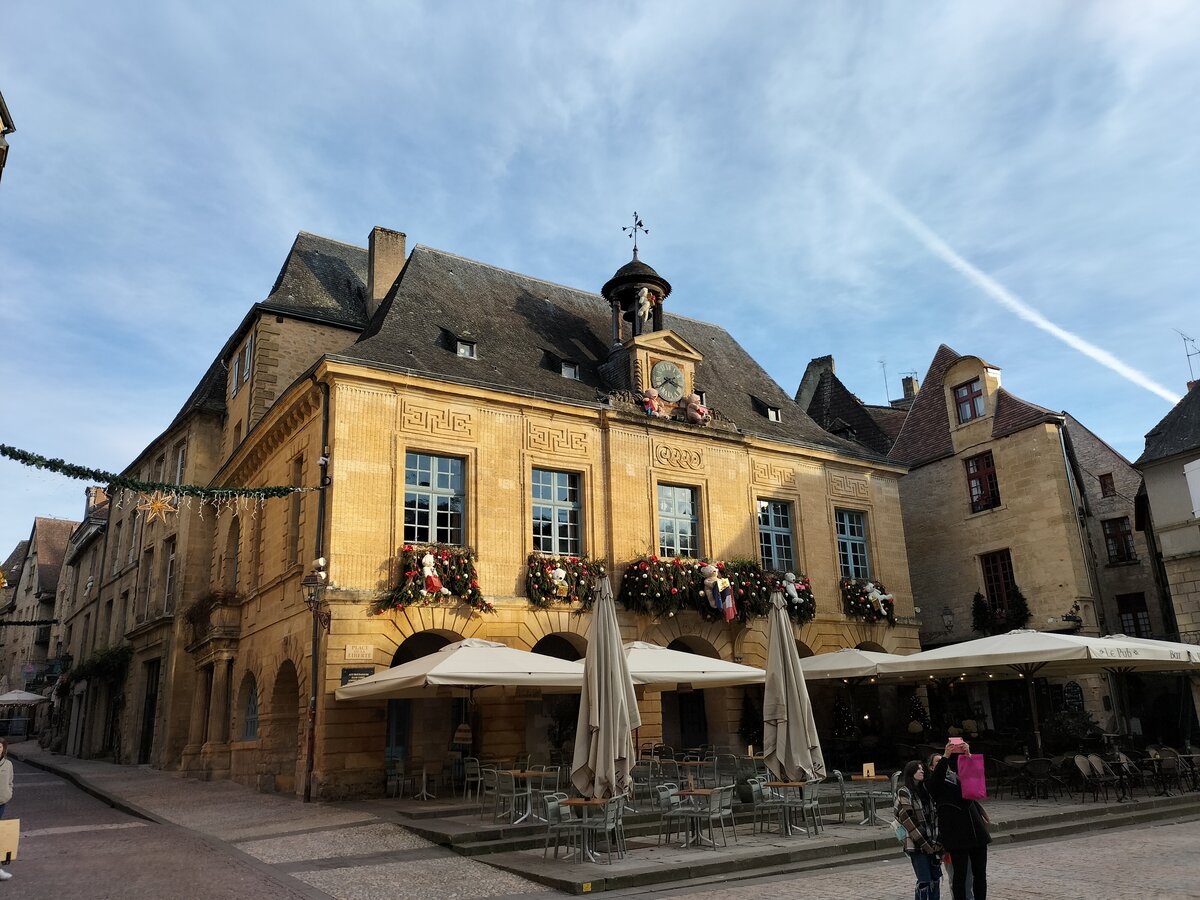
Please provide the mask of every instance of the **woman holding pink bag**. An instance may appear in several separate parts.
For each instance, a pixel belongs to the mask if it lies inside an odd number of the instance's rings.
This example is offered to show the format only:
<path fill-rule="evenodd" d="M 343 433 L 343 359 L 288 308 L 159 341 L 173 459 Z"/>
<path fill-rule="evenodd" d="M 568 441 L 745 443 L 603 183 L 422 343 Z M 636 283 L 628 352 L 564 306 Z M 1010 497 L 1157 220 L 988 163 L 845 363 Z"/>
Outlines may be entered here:
<path fill-rule="evenodd" d="M 976 800 L 964 799 L 963 784 L 958 771 L 961 761 L 970 757 L 969 745 L 960 738 L 951 738 L 944 755 L 926 781 L 926 787 L 935 800 L 941 842 L 951 857 L 953 872 L 952 888 L 954 900 L 966 900 L 966 880 L 969 866 L 975 900 L 986 900 L 987 892 L 986 876 L 987 846 L 992 840 L 988 830 L 989 820 Z"/>

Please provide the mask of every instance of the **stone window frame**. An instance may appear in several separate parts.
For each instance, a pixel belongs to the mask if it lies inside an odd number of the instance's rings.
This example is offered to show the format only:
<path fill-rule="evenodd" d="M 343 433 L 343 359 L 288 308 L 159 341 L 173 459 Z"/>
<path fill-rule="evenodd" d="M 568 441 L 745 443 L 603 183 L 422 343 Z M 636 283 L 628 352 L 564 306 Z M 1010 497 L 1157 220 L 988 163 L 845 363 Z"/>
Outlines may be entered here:
<path fill-rule="evenodd" d="M 700 515 L 700 489 L 693 485 L 660 482 L 656 485 L 658 549 L 659 556 L 702 558 L 702 537 Z M 679 499 L 686 496 L 691 506 L 691 513 L 679 511 Z M 691 541 L 686 543 L 678 525 L 690 525 Z M 671 543 L 664 543 L 664 525 L 675 526 L 670 533 Z"/>
<path fill-rule="evenodd" d="M 582 556 L 584 551 L 582 498 L 583 494 L 582 478 L 579 473 L 533 466 L 531 470 L 530 489 L 532 538 L 534 551 L 557 556 Z M 539 510 L 549 512 L 549 534 L 538 535 Z M 565 513 L 567 520 L 565 524 L 569 533 L 566 539 L 560 536 L 560 518 Z M 539 490 L 552 492 L 553 496 L 537 496 Z M 565 488 L 567 492 L 566 498 L 561 498 L 558 493 Z M 545 476 L 551 476 L 548 484 Z M 540 521 L 546 521 L 544 514 Z"/>
<path fill-rule="evenodd" d="M 760 557 L 764 570 L 782 572 L 795 571 L 795 561 L 792 505 L 790 501 L 768 498 L 758 498 L 757 502 Z M 768 518 L 764 522 L 764 513 Z"/>
<path fill-rule="evenodd" d="M 1001 497 L 998 485 L 998 475 L 992 451 L 988 450 L 964 460 L 971 513 L 979 513 L 1001 506 Z"/>
<path fill-rule="evenodd" d="M 957 421 L 959 425 L 984 417 L 986 413 L 986 404 L 984 399 L 983 380 L 980 375 L 952 387 L 951 393 L 954 400 Z"/>
<path fill-rule="evenodd" d="M 405 472 L 403 509 L 404 515 L 403 528 L 404 542 L 410 544 L 437 543 L 465 547 L 467 531 L 467 461 L 465 457 L 447 456 L 408 449 L 405 454 Z M 429 504 L 426 508 L 427 522 L 423 526 L 410 521 L 410 511 L 419 512 L 419 507 L 410 505 L 410 496 L 417 501 L 424 497 Z M 440 500 L 447 500 L 451 505 L 458 500 L 458 510 L 447 509 L 444 513 L 436 508 Z M 430 481 L 424 484 L 417 480 L 427 468 Z M 424 458 L 431 462 L 428 467 L 412 466 Z M 444 515 L 449 517 L 446 525 L 438 524 L 437 519 Z M 459 520 L 457 525 L 452 524 L 455 513 Z M 441 462 L 449 465 L 440 467 Z"/>
<path fill-rule="evenodd" d="M 868 524 L 866 511 L 838 507 L 834 511 L 835 529 L 839 571 L 841 577 L 869 579 L 871 575 L 871 567 Z"/>

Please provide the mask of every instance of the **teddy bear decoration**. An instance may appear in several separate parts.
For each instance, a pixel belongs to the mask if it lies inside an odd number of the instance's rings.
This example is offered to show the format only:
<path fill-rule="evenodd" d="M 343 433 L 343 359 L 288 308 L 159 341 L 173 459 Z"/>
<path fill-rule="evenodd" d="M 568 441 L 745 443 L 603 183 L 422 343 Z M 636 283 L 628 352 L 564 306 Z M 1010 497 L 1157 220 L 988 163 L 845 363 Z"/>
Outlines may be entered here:
<path fill-rule="evenodd" d="M 430 553 L 426 553 L 422 558 L 422 574 L 425 579 L 425 594 L 440 594 L 444 596 L 449 596 L 451 592 L 448 588 L 444 587 L 438 574 L 435 564 L 435 557 Z"/>
<path fill-rule="evenodd" d="M 566 579 L 567 572 L 562 567 L 556 567 L 551 572 L 552 589 L 555 597 L 564 598 L 568 596 L 569 588 Z"/>
<path fill-rule="evenodd" d="M 695 425 L 707 426 L 712 420 L 711 414 L 706 406 L 702 404 L 700 395 L 693 393 L 680 401 L 680 406 L 684 408 L 687 420 Z"/>
<path fill-rule="evenodd" d="M 654 388 L 648 388 L 643 391 L 643 407 L 647 415 L 651 417 L 662 418 L 670 418 L 670 412 L 664 406 L 662 402 L 659 398 L 659 392 Z"/>

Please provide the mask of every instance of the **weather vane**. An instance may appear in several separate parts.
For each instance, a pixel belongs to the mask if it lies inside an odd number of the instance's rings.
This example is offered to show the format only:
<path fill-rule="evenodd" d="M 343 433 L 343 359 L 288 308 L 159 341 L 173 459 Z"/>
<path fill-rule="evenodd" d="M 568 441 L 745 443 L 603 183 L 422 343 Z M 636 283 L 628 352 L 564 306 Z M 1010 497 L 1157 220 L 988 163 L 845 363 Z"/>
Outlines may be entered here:
<path fill-rule="evenodd" d="M 639 231 L 644 234 L 648 234 L 648 230 L 636 211 L 633 214 L 633 222 L 632 226 L 623 226 L 621 230 L 633 239 L 633 251 L 634 257 L 636 260 L 638 252 L 637 235 Z"/>

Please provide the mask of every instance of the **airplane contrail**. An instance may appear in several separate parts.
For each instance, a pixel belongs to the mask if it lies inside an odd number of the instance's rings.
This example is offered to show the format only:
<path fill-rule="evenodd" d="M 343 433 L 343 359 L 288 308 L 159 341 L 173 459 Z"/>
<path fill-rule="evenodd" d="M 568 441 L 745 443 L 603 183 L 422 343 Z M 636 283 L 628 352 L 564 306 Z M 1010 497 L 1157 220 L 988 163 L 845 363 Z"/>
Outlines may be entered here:
<path fill-rule="evenodd" d="M 1182 398 L 1142 372 L 1130 366 L 1112 354 L 1052 322 L 993 278 L 965 259 L 923 222 L 849 160 L 843 157 L 842 162 L 869 195 L 920 242 L 927 249 L 1016 315 L 1117 374 L 1174 405 Z"/>

